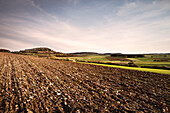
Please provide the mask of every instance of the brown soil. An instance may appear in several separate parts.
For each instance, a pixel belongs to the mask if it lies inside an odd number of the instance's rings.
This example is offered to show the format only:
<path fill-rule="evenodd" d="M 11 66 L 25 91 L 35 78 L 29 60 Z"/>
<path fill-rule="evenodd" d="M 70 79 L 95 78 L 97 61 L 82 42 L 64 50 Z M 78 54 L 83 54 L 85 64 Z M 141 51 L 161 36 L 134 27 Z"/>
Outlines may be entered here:
<path fill-rule="evenodd" d="M 119 58 L 109 57 L 105 57 L 110 61 L 131 61 L 131 60 L 124 58 Z"/>
<path fill-rule="evenodd" d="M 158 113 L 165 112 L 169 113 L 170 103 L 170 76 L 168 75 L 144 72 L 107 67 L 76 63 L 65 61 L 59 61 L 42 58 L 38 58 L 30 56 L 18 55 L 11 54 L 7 53 L 0 53 L 0 112 L 26 112 L 30 113 L 47 112 L 73 112 L 77 113 L 88 112 L 114 112 L 112 113 L 121 112 L 141 112 L 139 113 L 147 112 L 145 113 L 154 112 Z"/>

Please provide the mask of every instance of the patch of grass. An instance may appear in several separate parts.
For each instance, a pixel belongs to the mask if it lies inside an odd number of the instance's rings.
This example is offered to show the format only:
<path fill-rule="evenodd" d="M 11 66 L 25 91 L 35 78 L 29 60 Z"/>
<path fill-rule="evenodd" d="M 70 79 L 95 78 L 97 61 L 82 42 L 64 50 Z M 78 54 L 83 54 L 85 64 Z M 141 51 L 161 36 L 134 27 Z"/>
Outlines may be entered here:
<path fill-rule="evenodd" d="M 98 110 L 98 105 L 96 105 L 95 106 Z"/>
<path fill-rule="evenodd" d="M 89 56 L 79 57 L 69 57 L 69 59 L 74 59 L 75 60 L 76 59 L 86 61 L 104 61 L 102 62 L 106 61 L 110 61 L 104 57 L 106 57 L 106 55 L 87 55 Z"/>
<path fill-rule="evenodd" d="M 104 57 L 97 57 L 93 58 L 86 59 L 84 60 L 91 61 L 109 61 Z"/>
<path fill-rule="evenodd" d="M 78 57 L 55 57 L 58 59 L 69 59 L 74 60 L 89 61 L 95 61 L 107 63 L 115 63 L 123 65 L 121 64 L 127 64 L 130 62 L 128 61 L 110 61 L 106 58 L 104 57 L 109 57 L 109 55 L 86 55 L 88 56 Z M 149 66 L 147 65 L 152 66 L 158 66 L 156 65 L 170 67 L 170 62 L 155 62 L 153 61 L 153 57 L 150 57 L 153 55 L 145 55 L 145 57 L 143 58 L 126 58 L 133 61 L 134 61 L 134 63 L 140 66 Z M 158 55 L 157 54 L 157 58 L 158 56 L 161 57 L 159 56 L 163 57 L 164 56 Z M 168 57 L 168 56 L 169 55 L 165 56 Z"/>
<path fill-rule="evenodd" d="M 135 58 L 125 58 L 131 60 L 136 62 L 137 61 L 141 61 Z"/>
<path fill-rule="evenodd" d="M 93 63 L 89 63 L 81 62 L 79 63 L 90 64 L 97 65 L 111 67 L 120 68 L 134 70 L 142 71 L 151 72 L 165 74 L 169 74 L 170 76 L 170 70 L 156 69 L 145 68 L 131 67 L 124 66 L 112 65 L 101 64 Z"/>
<path fill-rule="evenodd" d="M 170 67 L 170 62 L 136 62 L 137 65 L 142 66 L 163 66 Z"/>
<path fill-rule="evenodd" d="M 68 57 L 56 57 L 56 59 L 68 59 Z"/>
<path fill-rule="evenodd" d="M 102 91 L 100 91 L 100 93 L 105 93 Z"/>
<path fill-rule="evenodd" d="M 170 58 L 170 54 L 159 54 L 155 55 L 146 55 L 146 57 L 159 58 Z"/>
<path fill-rule="evenodd" d="M 135 58 L 138 62 L 142 61 L 149 62 L 153 62 L 153 59 L 151 58 L 144 57 L 146 58 Z"/>
<path fill-rule="evenodd" d="M 143 63 L 137 63 L 138 65 L 143 66 L 149 66 L 147 65 L 152 66 L 158 66 L 156 65 L 161 66 L 166 66 L 170 67 L 170 64 L 166 63 L 149 63 L 151 64 L 147 63 L 149 64 Z"/>

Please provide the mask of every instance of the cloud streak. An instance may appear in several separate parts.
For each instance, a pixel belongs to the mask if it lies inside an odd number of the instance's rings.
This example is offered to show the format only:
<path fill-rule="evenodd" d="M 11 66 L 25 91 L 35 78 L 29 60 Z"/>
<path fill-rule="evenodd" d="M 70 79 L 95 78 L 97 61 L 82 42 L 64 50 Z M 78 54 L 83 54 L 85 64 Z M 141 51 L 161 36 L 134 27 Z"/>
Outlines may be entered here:
<path fill-rule="evenodd" d="M 168 8 L 166 4 L 169 1 L 153 1 L 149 3 L 150 4 L 136 1 L 130 2 L 126 2 L 113 8 L 114 7 L 108 7 L 110 11 L 114 10 L 115 13 L 93 12 L 99 15 L 103 13 L 106 17 L 99 20 L 93 25 L 87 24 L 89 25 L 84 26 L 83 22 L 88 22 L 83 19 L 77 23 L 82 23 L 82 25 L 74 25 L 72 18 L 66 19 L 61 20 L 61 18 L 54 14 L 47 11 L 40 6 L 42 4 L 38 5 L 31 1 L 27 1 L 27 10 L 20 13 L 18 12 L 23 8 L 19 7 L 16 11 L 2 13 L 0 17 L 0 47 L 8 48 L 12 50 L 19 50 L 19 49 L 42 46 L 46 46 L 52 48 L 57 51 L 69 52 L 82 51 L 112 52 L 136 53 L 137 52 L 143 53 L 150 52 L 170 52 L 170 45 L 169 47 L 170 40 L 170 23 L 169 25 L 170 16 L 169 12 L 170 8 Z M 81 1 L 72 1 L 72 0 L 68 3 L 72 3 L 77 6 L 81 6 Z M 95 11 L 99 11 L 101 7 L 94 7 L 97 9 Z M 17 0 L 18 3 L 25 4 L 19 0 Z M 108 5 L 103 1 L 105 4 L 102 8 Z M 91 7 L 85 11 L 89 12 Z M 76 17 L 80 15 L 72 14 Z M 98 3 L 98 1 L 95 2 Z"/>

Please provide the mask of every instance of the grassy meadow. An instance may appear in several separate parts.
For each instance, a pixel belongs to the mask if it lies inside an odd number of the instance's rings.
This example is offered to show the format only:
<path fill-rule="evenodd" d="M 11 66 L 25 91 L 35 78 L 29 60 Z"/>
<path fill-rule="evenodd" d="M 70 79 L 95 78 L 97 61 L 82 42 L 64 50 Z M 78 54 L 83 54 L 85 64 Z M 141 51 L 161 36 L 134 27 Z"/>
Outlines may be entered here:
<path fill-rule="evenodd" d="M 77 56 L 79 55 L 72 57 L 59 57 L 55 55 L 57 54 L 43 54 L 29 53 L 25 53 L 28 55 L 32 55 L 38 57 L 43 57 L 52 59 L 65 60 L 77 62 L 89 63 L 95 65 L 99 65 L 112 67 L 128 69 L 144 71 L 159 73 L 166 74 L 170 74 L 170 54 L 147 54 L 143 57 L 134 58 L 116 57 L 112 57 L 109 55 L 89 55 Z M 129 62 L 134 62 L 132 63 L 136 65 L 134 66 L 129 66 Z M 112 60 L 108 59 L 110 58 L 114 60 Z"/>
<path fill-rule="evenodd" d="M 170 68 L 170 62 L 168 61 L 154 61 L 154 59 L 165 59 L 163 58 L 168 59 L 170 59 L 170 55 L 164 55 L 160 54 L 156 55 L 155 54 L 153 55 L 145 55 L 145 57 L 143 58 L 125 58 L 127 59 L 130 61 L 123 61 L 119 60 L 111 61 L 106 58 L 111 56 L 109 55 L 89 55 L 81 57 L 57 57 L 57 59 L 68 59 L 74 61 L 86 61 L 82 63 L 87 63 L 87 61 L 89 61 L 88 64 L 99 65 L 112 67 L 128 69 L 144 71 L 151 72 L 166 74 L 170 74 L 170 70 L 168 69 L 161 69 L 165 67 L 168 68 Z M 139 67 L 129 67 L 128 64 L 131 60 L 132 61 Z M 111 63 L 113 63 L 113 65 L 112 65 L 95 63 L 94 62 Z M 119 56 L 119 59 L 124 59 L 124 58 L 120 58 Z M 119 65 L 114 65 L 115 64 L 121 64 Z M 113 57 L 113 58 L 117 59 L 114 57 Z M 157 68 L 159 69 L 156 69 Z"/>

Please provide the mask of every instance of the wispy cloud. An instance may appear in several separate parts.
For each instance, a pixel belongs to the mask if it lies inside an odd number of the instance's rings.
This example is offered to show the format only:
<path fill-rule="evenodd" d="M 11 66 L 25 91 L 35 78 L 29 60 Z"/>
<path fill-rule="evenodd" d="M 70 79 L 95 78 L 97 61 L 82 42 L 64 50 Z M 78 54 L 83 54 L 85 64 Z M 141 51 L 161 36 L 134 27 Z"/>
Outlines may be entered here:
<path fill-rule="evenodd" d="M 123 6 L 119 7 L 119 9 L 117 13 L 118 16 L 126 16 L 130 14 L 131 12 L 131 14 L 137 11 L 133 9 L 136 9 L 137 8 L 137 4 L 134 2 L 130 2 L 132 3 L 127 3 Z"/>
<path fill-rule="evenodd" d="M 89 25 L 84 27 L 83 25 L 77 26 L 71 23 L 71 21 L 67 21 L 59 19 L 56 15 L 45 10 L 40 6 L 34 3 L 34 1 L 30 0 L 27 5 L 27 11 L 23 11 L 22 13 L 18 13 L 18 11 L 15 13 L 3 13 L 3 15 L 0 19 L 0 47 L 10 48 L 12 50 L 18 50 L 22 48 L 27 48 L 39 46 L 47 46 L 53 48 L 57 51 L 69 52 L 78 51 L 87 51 L 110 52 L 169 52 L 170 35 L 170 22 L 169 24 L 170 17 L 169 13 L 170 8 L 168 8 L 165 2 L 155 1 L 148 3 L 144 3 L 135 1 L 131 2 L 127 2 L 114 8 L 117 13 L 110 13 L 106 15 L 102 23 L 97 20 L 99 24 Z M 81 1 L 72 1 L 72 0 L 68 2 L 77 2 L 76 5 L 80 5 L 79 2 Z M 101 14 L 98 12 L 96 12 L 96 14 Z M 87 11 L 91 11 L 88 8 Z M 100 8 L 99 6 L 95 8 Z M 81 21 L 79 23 L 83 22 L 85 21 Z M 96 11 L 100 10 L 95 10 Z"/>

